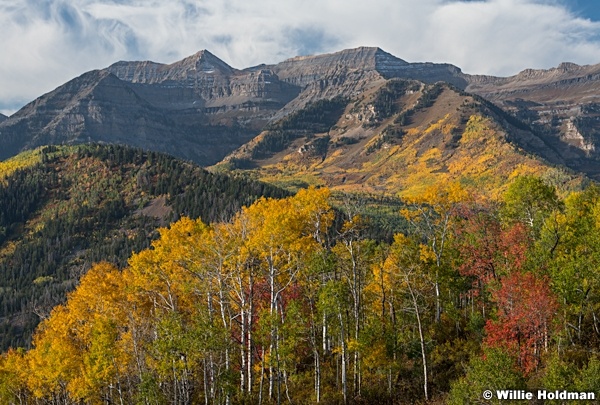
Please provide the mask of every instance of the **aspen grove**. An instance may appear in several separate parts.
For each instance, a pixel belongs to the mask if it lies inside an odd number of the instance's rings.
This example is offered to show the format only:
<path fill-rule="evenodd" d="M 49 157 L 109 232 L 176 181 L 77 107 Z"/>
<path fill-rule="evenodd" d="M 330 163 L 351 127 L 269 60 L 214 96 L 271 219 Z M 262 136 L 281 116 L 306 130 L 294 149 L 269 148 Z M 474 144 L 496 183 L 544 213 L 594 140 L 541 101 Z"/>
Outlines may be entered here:
<path fill-rule="evenodd" d="M 132 255 L 125 269 L 107 262 L 96 263 L 80 280 L 78 287 L 38 326 L 30 350 L 12 349 L 0 356 L 0 402 L 10 404 L 216 404 L 320 403 L 324 404 L 446 402 L 461 404 L 480 400 L 482 390 L 540 387 L 549 390 L 592 390 L 600 387 L 600 192 L 597 186 L 559 196 L 556 188 L 535 177 L 518 177 L 498 201 L 474 196 L 457 184 L 435 185 L 407 201 L 399 213 L 410 226 L 409 232 L 397 232 L 391 242 L 366 238 L 371 223 L 357 211 L 333 208 L 328 188 L 301 189 L 295 196 L 281 199 L 261 198 L 228 221 L 208 224 L 184 217 L 161 232 L 150 248 Z"/>

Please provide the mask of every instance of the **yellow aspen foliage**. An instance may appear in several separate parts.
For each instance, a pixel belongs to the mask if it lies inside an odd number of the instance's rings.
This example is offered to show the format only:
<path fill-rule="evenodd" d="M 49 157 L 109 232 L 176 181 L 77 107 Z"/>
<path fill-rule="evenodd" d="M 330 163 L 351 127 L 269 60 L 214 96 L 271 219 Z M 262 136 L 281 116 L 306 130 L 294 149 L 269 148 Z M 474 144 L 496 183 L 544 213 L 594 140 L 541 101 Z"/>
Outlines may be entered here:
<path fill-rule="evenodd" d="M 460 142 L 465 143 L 477 140 L 484 140 L 490 139 L 494 136 L 495 132 L 494 130 L 490 128 L 490 124 L 489 119 L 483 117 L 479 115 L 471 115 L 466 125 L 466 127 Z"/>
<path fill-rule="evenodd" d="M 21 403 L 27 388 L 26 384 L 27 382 L 28 367 L 25 358 L 23 349 L 15 350 L 11 349 L 0 356 L 0 403 Z"/>
<path fill-rule="evenodd" d="M 32 166 L 37 163 L 41 161 L 41 154 L 39 149 L 36 150 L 24 152 L 16 156 L 11 158 L 4 161 L 0 161 L 0 182 L 2 182 L 5 178 L 9 176 L 17 170 L 28 167 Z"/>
<path fill-rule="evenodd" d="M 185 217 L 172 225 L 169 229 L 163 228 L 159 230 L 160 238 L 152 243 L 152 248 L 133 255 L 129 261 L 129 270 L 133 274 L 134 283 L 131 287 L 147 297 L 151 302 L 155 310 L 160 309 L 166 311 L 177 311 L 180 305 L 194 305 L 190 302 L 182 299 L 193 287 L 195 280 L 194 273 L 200 265 L 199 259 L 200 255 L 198 241 L 204 233 L 208 232 L 208 227 L 200 220 L 195 220 Z"/>
<path fill-rule="evenodd" d="M 42 398 L 53 392 L 53 397 L 59 397 L 67 392 L 73 398 L 99 403 L 101 390 L 114 382 L 118 377 L 126 372 L 130 356 L 118 343 L 119 325 L 123 327 L 126 323 L 124 308 L 123 284 L 120 272 L 109 263 L 100 263 L 91 268 L 81 280 L 79 287 L 69 295 L 67 303 L 54 309 L 48 319 L 41 324 L 33 339 L 34 348 L 27 354 L 28 366 L 31 371 L 28 380 L 29 387 L 35 397 Z"/>
<path fill-rule="evenodd" d="M 457 204 L 469 201 L 469 193 L 457 182 L 451 182 L 447 183 L 437 183 L 423 190 L 423 192 L 417 195 L 404 198 L 406 203 L 418 209 L 405 209 L 401 210 L 401 214 L 410 221 L 427 221 L 423 216 L 426 212 L 436 211 L 439 215 L 447 214 L 455 209 Z"/>
<path fill-rule="evenodd" d="M 425 129 L 424 134 L 428 134 L 435 131 L 440 131 L 445 134 L 450 134 L 451 131 L 454 126 L 449 123 L 448 124 L 449 117 L 450 119 L 450 114 L 446 114 L 445 116 Z"/>
<path fill-rule="evenodd" d="M 77 338 L 77 334 L 70 332 L 73 326 L 67 308 L 62 305 L 54 309 L 48 319 L 41 323 L 33 339 L 34 349 L 28 352 L 27 357 L 29 371 L 27 385 L 35 398 L 41 398 L 50 396 L 57 398 L 64 394 L 67 386 L 71 381 L 79 376 L 81 371 L 81 353 L 83 348 Z"/>

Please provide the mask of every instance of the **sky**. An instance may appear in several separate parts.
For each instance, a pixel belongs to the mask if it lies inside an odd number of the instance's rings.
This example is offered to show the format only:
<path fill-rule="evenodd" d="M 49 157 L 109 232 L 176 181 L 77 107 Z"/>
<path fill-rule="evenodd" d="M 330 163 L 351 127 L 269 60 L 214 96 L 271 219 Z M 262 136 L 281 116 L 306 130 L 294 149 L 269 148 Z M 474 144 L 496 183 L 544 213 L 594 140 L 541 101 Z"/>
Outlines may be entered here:
<path fill-rule="evenodd" d="M 409 62 L 441 62 L 454 64 L 467 73 L 509 76 L 527 68 L 550 68 L 566 61 L 581 64 L 600 64 L 600 0 L 241 0 L 0 0 L 0 112 L 10 115 L 27 103 L 89 70 L 104 68 L 119 60 L 150 60 L 163 63 L 172 63 L 205 48 L 232 66 L 239 69 L 263 63 L 275 63 L 294 56 L 332 52 L 360 46 L 377 46 Z"/>

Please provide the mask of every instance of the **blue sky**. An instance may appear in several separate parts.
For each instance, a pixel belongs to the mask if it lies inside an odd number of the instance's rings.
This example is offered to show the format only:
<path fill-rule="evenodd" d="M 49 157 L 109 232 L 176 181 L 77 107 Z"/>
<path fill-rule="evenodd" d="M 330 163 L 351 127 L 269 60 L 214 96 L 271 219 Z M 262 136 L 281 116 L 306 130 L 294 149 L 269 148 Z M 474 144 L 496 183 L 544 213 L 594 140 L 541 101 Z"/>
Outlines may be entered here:
<path fill-rule="evenodd" d="M 596 21 L 600 21 L 600 2 L 597 0 L 573 0 L 566 3 L 571 3 L 570 6 L 574 11 L 578 12 L 582 16 Z"/>
<path fill-rule="evenodd" d="M 550 68 L 564 61 L 586 64 L 600 63 L 600 1 L 594 0 L 232 0 L 0 0 L 0 112 L 9 115 L 26 103 L 89 70 L 103 68 L 119 60 L 148 60 L 170 63 L 206 48 L 234 67 L 242 68 L 262 63 L 274 63 L 297 55 L 330 52 L 358 46 L 377 46 L 405 60 L 454 63 L 468 73 L 508 76 L 527 68 Z"/>

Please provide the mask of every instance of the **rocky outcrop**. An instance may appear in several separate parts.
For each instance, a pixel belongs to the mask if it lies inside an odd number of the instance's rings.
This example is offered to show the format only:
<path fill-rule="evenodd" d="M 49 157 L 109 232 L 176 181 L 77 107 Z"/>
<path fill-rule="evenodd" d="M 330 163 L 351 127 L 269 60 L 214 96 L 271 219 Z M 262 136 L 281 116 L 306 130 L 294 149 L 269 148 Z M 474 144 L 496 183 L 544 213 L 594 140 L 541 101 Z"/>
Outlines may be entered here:
<path fill-rule="evenodd" d="M 281 81 L 271 69 L 265 68 L 242 71 L 234 69 L 208 51 L 204 50 L 178 62 L 168 65 L 159 64 L 152 62 L 119 62 L 106 69 L 122 80 L 131 83 L 136 90 L 156 106 L 169 109 L 203 108 L 209 113 L 237 110 L 276 110 L 298 95 L 299 91 L 296 87 Z"/>
<path fill-rule="evenodd" d="M 572 63 L 562 63 L 557 67 L 549 69 L 527 69 L 514 76 L 503 78 L 488 76 L 464 76 L 468 82 L 466 90 L 480 95 L 518 116 L 539 131 L 566 141 L 590 156 L 599 156 L 600 150 L 595 143 L 596 136 L 580 135 L 584 131 L 594 134 L 600 131 L 599 114 L 596 107 L 600 101 L 600 64 L 583 66 Z M 576 121 L 584 128 L 577 128 Z"/>
<path fill-rule="evenodd" d="M 567 120 L 565 124 L 566 128 L 564 134 L 563 139 L 570 144 L 571 144 L 584 151 L 589 155 L 595 153 L 595 147 L 594 143 L 589 140 L 586 140 L 585 138 L 578 129 L 574 122 L 573 118 Z"/>

